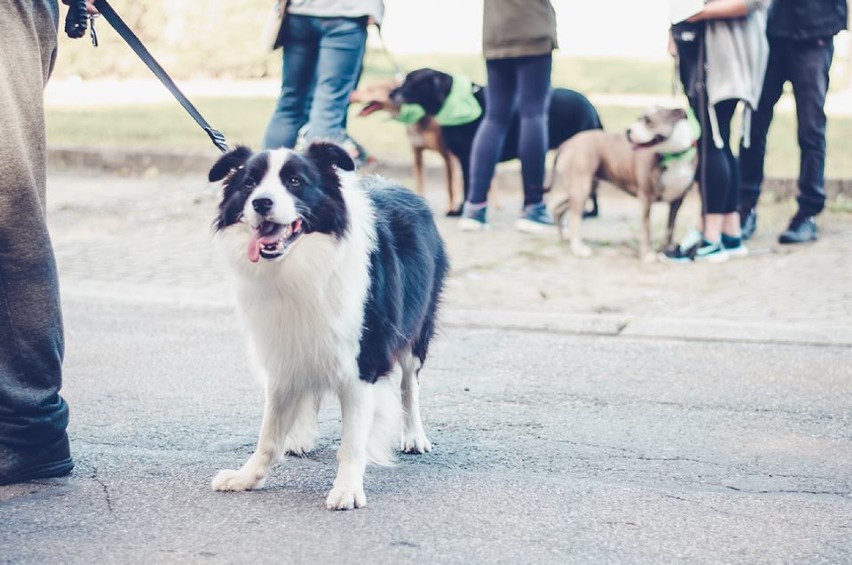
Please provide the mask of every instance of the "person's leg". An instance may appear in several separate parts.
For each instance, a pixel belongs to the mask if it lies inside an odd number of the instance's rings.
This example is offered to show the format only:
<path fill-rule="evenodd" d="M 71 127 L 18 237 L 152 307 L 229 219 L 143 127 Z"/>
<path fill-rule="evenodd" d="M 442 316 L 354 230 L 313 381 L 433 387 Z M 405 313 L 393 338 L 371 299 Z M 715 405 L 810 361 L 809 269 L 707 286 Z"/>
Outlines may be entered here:
<path fill-rule="evenodd" d="M 315 139 L 325 139 L 340 143 L 344 141 L 346 135 L 345 126 L 350 96 L 357 82 L 364 53 L 366 36 L 366 21 L 362 18 L 320 18 L 319 22 L 322 30 L 317 67 L 316 85 L 310 111 L 308 141 Z"/>
<path fill-rule="evenodd" d="M 264 149 L 284 147 L 291 148 L 295 146 L 299 130 L 308 121 L 319 52 L 319 32 L 315 24 L 315 19 L 307 16 L 289 14 L 284 20 L 285 34 L 283 51 L 281 91 L 274 110 L 266 129 L 263 141 Z"/>
<path fill-rule="evenodd" d="M 727 100 L 716 104 L 715 109 L 719 133 L 725 145 L 720 149 L 714 145 L 708 109 L 701 106 L 702 102 L 697 97 L 690 97 L 690 103 L 701 124 L 702 137 L 698 140 L 699 164 L 696 174 L 702 197 L 702 220 L 699 227 L 689 232 L 678 247 L 670 253 L 666 253 L 666 259 L 675 262 L 684 262 L 703 260 L 717 262 L 728 258 L 721 241 L 725 210 L 729 192 L 737 189 L 731 183 L 732 176 L 730 168 L 732 164 L 726 154 L 726 147 L 729 152 L 730 123 L 737 104 L 737 100 Z"/>
<path fill-rule="evenodd" d="M 759 197 L 764 176 L 764 171 L 767 137 L 774 113 L 774 107 L 782 94 L 784 84 L 788 78 L 787 68 L 789 63 L 786 57 L 787 47 L 785 40 L 771 39 L 769 59 L 759 102 L 751 117 L 751 134 L 748 148 L 741 141 L 739 150 L 738 167 L 740 179 L 740 209 L 744 214 L 748 213 L 755 207 Z"/>
<path fill-rule="evenodd" d="M 545 159 L 548 146 L 548 112 L 550 93 L 552 56 L 548 54 L 543 56 L 529 57 L 518 60 L 516 70 L 518 90 L 517 103 L 520 124 L 518 148 L 521 163 L 524 194 L 524 207 L 543 203 L 543 188 L 545 169 Z"/>
<path fill-rule="evenodd" d="M 486 60 L 487 76 L 485 115 L 475 135 L 471 151 L 470 187 L 468 197 L 468 203 L 475 206 L 486 204 L 488 192 L 509 125 L 513 110 L 517 85 L 516 80 L 514 59 Z"/>
<path fill-rule="evenodd" d="M 46 150 L 42 92 L 55 60 L 58 11 L 56 0 L 14 0 L 0 19 L 0 51 L 16 53 L 14 58 L 0 57 L 0 115 L 6 135 L 0 147 L 0 485 L 34 478 L 65 475 L 73 468 L 67 439 L 68 407 L 60 395 L 64 339 L 56 265 L 45 219 Z"/>
<path fill-rule="evenodd" d="M 829 72 L 833 56 L 833 44 L 830 38 L 825 40 L 794 43 L 791 47 L 791 79 L 796 105 L 798 128 L 798 142 L 801 153 L 798 202 L 799 208 L 797 215 L 803 217 L 814 216 L 821 212 L 825 204 L 824 175 L 826 152 L 826 118 L 824 106 L 829 84 Z"/>

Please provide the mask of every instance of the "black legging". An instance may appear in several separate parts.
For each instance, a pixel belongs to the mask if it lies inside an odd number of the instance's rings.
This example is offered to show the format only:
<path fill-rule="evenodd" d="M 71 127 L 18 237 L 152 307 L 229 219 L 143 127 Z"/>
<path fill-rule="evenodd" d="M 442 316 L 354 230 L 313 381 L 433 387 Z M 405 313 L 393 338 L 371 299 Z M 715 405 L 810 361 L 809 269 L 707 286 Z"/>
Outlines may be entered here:
<path fill-rule="evenodd" d="M 524 193 L 524 205 L 537 204 L 543 201 L 543 186 L 546 154 L 548 145 L 548 113 L 552 59 L 550 53 L 539 56 L 490 60 L 486 61 L 488 80 L 486 91 L 486 112 L 475 136 L 471 152 L 470 192 L 467 199 L 473 204 L 480 204 L 486 201 L 496 164 L 499 159 L 513 113 L 516 109 L 520 119 L 520 128 L 518 144 L 521 164 Z"/>
<path fill-rule="evenodd" d="M 698 143 L 699 165 L 696 175 L 702 193 L 704 214 L 724 214 L 737 211 L 739 199 L 739 168 L 730 146 L 731 123 L 738 101 L 733 99 L 718 102 L 715 106 L 719 135 L 723 142 L 723 148 L 717 148 L 714 143 L 705 93 L 698 80 L 699 66 L 699 59 L 703 57 L 702 43 L 704 39 L 704 27 L 702 22 L 698 24 L 680 24 L 673 29 L 673 33 L 678 52 L 679 72 L 681 81 L 689 99 L 690 105 L 701 123 L 701 138 Z M 681 31 L 691 32 L 687 35 L 681 35 Z"/>
<path fill-rule="evenodd" d="M 692 98 L 690 104 L 701 122 L 702 136 L 698 143 L 699 165 L 696 175 L 703 196 L 704 214 L 725 214 L 737 211 L 739 198 L 739 167 L 730 145 L 731 122 L 739 100 L 732 99 L 721 101 L 715 105 L 719 134 L 724 144 L 721 149 L 714 145 L 708 110 L 699 106 L 698 101 Z"/>

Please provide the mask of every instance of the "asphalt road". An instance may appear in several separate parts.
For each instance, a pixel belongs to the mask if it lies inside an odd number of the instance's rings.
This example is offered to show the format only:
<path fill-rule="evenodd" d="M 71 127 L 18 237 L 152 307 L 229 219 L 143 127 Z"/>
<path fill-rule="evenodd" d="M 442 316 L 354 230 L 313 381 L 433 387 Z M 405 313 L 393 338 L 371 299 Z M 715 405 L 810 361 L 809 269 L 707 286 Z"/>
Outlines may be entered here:
<path fill-rule="evenodd" d="M 51 176 L 49 215 L 62 277 L 67 340 L 64 394 L 72 408 L 70 433 L 77 466 L 71 477 L 0 487 L 0 563 L 465 563 L 852 562 L 852 333 L 848 325 L 850 273 L 839 267 L 852 242 L 844 215 L 826 216 L 823 241 L 812 247 L 768 253 L 717 269 L 638 265 L 632 244 L 603 245 L 632 216 L 632 205 L 603 200 L 606 217 L 590 228 L 598 255 L 587 263 L 570 257 L 555 243 L 513 235 L 509 211 L 498 212 L 490 239 L 464 239 L 441 221 L 454 261 L 442 330 L 422 374 L 424 421 L 435 450 L 423 456 L 400 455 L 397 467 L 367 469 L 367 508 L 341 514 L 324 510 L 324 499 L 334 477 L 340 413 L 334 401 L 322 408 L 318 449 L 307 458 L 289 458 L 273 471 L 264 490 L 245 493 L 213 492 L 209 483 L 219 469 L 239 466 L 252 451 L 260 421 L 262 390 L 248 373 L 242 337 L 226 298 L 227 287 L 209 249 L 207 225 L 215 197 L 206 186 L 181 179 Z M 800 300 L 790 286 L 812 280 L 817 290 Z M 738 317 L 718 316 L 738 296 Z"/>
<path fill-rule="evenodd" d="M 289 458 L 273 472 L 264 490 L 247 493 L 214 493 L 208 485 L 218 469 L 241 464 L 253 447 L 260 418 L 261 390 L 246 372 L 241 339 L 229 309 L 122 303 L 91 299 L 66 300 L 68 339 L 65 394 L 72 407 L 71 433 L 77 465 L 72 477 L 0 488 L 0 561 L 11 563 L 167 563 L 176 562 L 421 563 L 696 562 L 848 562 L 852 557 L 852 445 L 852 396 L 849 385 L 850 349 L 842 347 L 707 343 L 457 328 L 444 329 L 423 372 L 425 421 L 436 450 L 424 456 L 401 455 L 398 467 L 367 470 L 368 507 L 343 514 L 325 511 L 323 501 L 334 475 L 339 428 L 337 406 L 330 401 L 321 413 L 321 442 L 308 459 Z"/>

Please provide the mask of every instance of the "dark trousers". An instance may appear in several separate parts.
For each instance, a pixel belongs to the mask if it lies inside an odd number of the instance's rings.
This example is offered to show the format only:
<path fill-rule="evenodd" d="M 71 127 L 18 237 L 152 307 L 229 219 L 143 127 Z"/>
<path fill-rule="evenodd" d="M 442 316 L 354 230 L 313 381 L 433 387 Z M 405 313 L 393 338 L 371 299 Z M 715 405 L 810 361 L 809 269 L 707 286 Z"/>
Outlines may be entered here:
<path fill-rule="evenodd" d="M 800 150 L 799 194 L 798 198 L 799 214 L 804 217 L 817 214 L 823 209 L 825 201 L 824 178 L 826 151 L 826 118 L 824 106 L 829 84 L 829 73 L 834 51 L 832 38 L 804 41 L 770 38 L 770 54 L 761 97 L 751 123 L 751 148 L 740 147 L 739 160 L 741 183 L 741 208 L 745 210 L 756 205 L 764 178 L 764 166 L 767 134 L 773 117 L 774 107 L 783 92 L 783 86 L 788 80 L 792 84 L 796 107 L 798 127 L 798 143 Z"/>
<path fill-rule="evenodd" d="M 68 420 L 68 407 L 59 394 L 64 344 L 56 266 L 45 218 L 46 150 L 43 98 L 43 90 L 55 59 L 58 12 L 57 0 L 4 0 L 0 27 L 0 115 L 5 135 L 0 147 L 0 447 L 26 448 L 54 442 L 64 435 Z"/>
<path fill-rule="evenodd" d="M 467 200 L 473 204 L 485 203 L 496 165 L 499 159 L 513 113 L 518 111 L 520 126 L 518 145 L 521 164 L 524 195 L 524 205 L 537 204 L 543 201 L 543 187 L 545 167 L 545 158 L 548 146 L 548 112 L 552 59 L 551 54 L 538 56 L 487 60 L 486 111 L 473 142 L 471 153 L 470 191 Z"/>

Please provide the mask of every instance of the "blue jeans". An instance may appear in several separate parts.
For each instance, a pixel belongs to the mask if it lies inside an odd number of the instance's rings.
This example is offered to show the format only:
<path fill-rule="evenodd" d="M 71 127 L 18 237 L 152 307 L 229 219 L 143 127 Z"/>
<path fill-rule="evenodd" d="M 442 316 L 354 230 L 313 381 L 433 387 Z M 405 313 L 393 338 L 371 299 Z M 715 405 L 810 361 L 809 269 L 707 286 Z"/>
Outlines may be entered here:
<path fill-rule="evenodd" d="M 325 18 L 288 14 L 285 18 L 283 36 L 283 63 L 281 92 L 263 140 L 264 148 L 291 147 L 295 145 L 300 128 L 309 123 L 307 139 L 326 139 L 341 143 L 344 139 L 349 98 L 357 83 L 360 74 L 366 39 L 366 18 Z"/>
<path fill-rule="evenodd" d="M 485 116 L 476 133 L 471 151 L 470 189 L 468 199 L 471 204 L 485 203 L 497 162 L 498 162 L 513 113 L 518 110 L 520 125 L 518 145 L 521 164 L 525 206 L 542 202 L 546 152 L 548 147 L 548 112 L 550 96 L 552 57 L 548 54 L 539 56 L 486 60 L 488 83 L 486 89 L 486 103 Z"/>
<path fill-rule="evenodd" d="M 758 107 L 752 117 L 751 148 L 740 147 L 739 160 L 741 183 L 741 209 L 746 210 L 752 208 L 757 203 L 764 177 L 764 167 L 767 133 L 773 117 L 774 106 L 781 96 L 784 83 L 789 80 L 792 84 L 796 107 L 798 127 L 798 143 L 800 150 L 799 194 L 798 198 L 799 214 L 804 217 L 815 215 L 822 211 L 825 201 L 824 176 L 826 153 L 826 118 L 824 106 L 829 84 L 829 74 L 834 48 L 831 38 L 807 41 L 796 41 L 770 37 L 770 52 L 768 66 Z"/>

